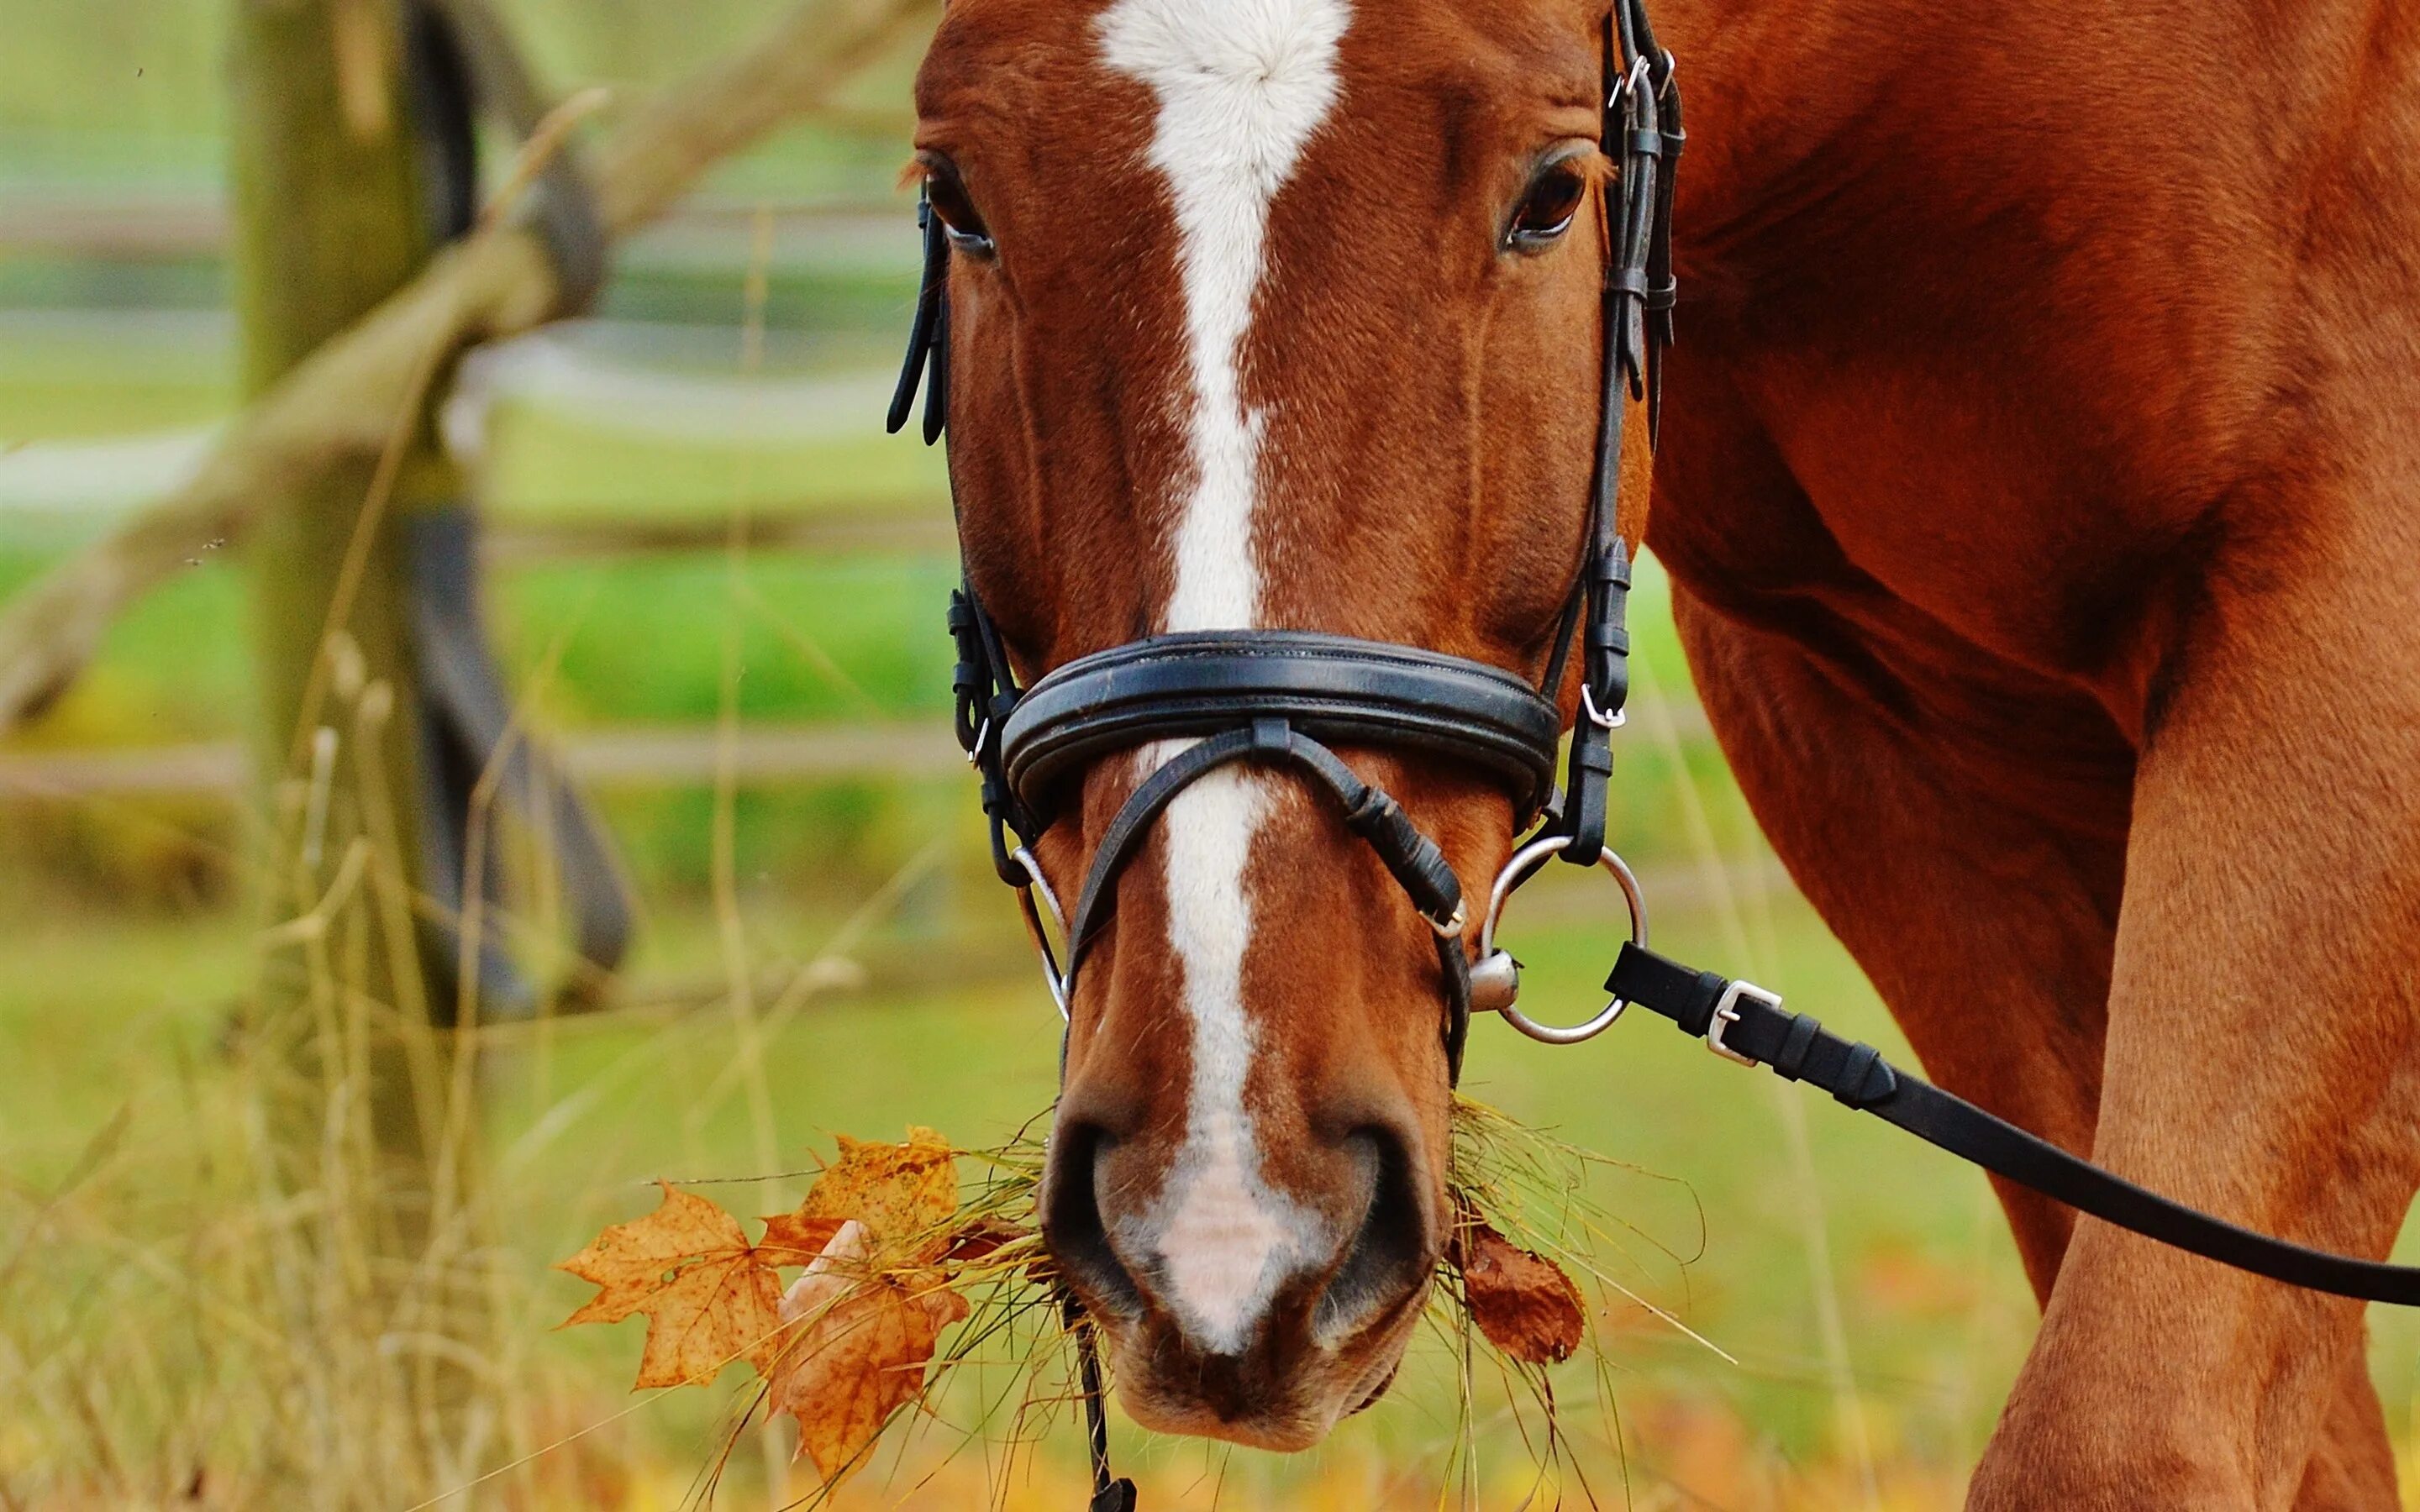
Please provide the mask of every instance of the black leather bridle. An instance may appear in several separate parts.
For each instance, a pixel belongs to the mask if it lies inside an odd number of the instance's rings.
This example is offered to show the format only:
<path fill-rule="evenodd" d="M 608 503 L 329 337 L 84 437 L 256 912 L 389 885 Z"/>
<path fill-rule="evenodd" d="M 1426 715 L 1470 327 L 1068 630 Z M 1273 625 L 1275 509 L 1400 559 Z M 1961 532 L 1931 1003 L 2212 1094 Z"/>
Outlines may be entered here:
<path fill-rule="evenodd" d="M 1017 892 L 1062 1015 L 1070 1013 L 1076 975 L 1112 905 L 1115 880 L 1163 810 L 1187 785 L 1232 763 L 1288 767 L 1334 797 L 1345 827 L 1374 851 L 1437 939 L 1449 1072 L 1457 1081 L 1471 1011 L 1492 1011 L 1541 1040 L 1569 1044 L 1603 1030 L 1632 1002 L 1668 1018 L 1726 1057 L 1809 1083 L 1989 1170 L 2147 1237 L 2277 1280 L 2349 1297 L 2420 1306 L 2420 1271 L 2305 1248 L 2236 1227 L 2141 1188 L 1892 1066 L 1871 1046 L 1840 1040 L 1760 986 L 1680 965 L 1647 949 L 1637 885 L 1605 844 L 1612 733 L 1627 698 L 1629 557 L 1616 522 L 1625 396 L 1647 403 L 1651 437 L 1660 428 L 1663 355 L 1672 337 L 1672 174 L 1684 141 L 1673 56 L 1656 44 L 1642 0 L 1616 0 L 1605 34 L 1602 150 L 1620 166 L 1604 202 L 1609 253 L 1602 297 L 1603 378 L 1593 473 L 1580 567 L 1555 627 L 1545 673 L 1533 685 L 1497 667 L 1416 647 L 1306 631 L 1237 630 L 1156 635 L 1073 660 L 1021 688 L 996 625 L 969 582 L 952 594 L 956 737 L 980 774 L 996 872 Z M 1564 1030 L 1535 1025 L 1517 1012 L 1517 964 L 1494 946 L 1494 926 L 1509 894 L 1554 856 L 1579 866 L 1609 865 L 1629 895 L 1633 932 L 1606 984 L 1614 1000 L 1594 1020 Z M 1488 900 L 1476 966 L 1464 946 L 1468 913 L 1459 881 L 1436 846 L 1386 793 L 1359 779 L 1332 746 L 1394 748 L 1443 756 L 1497 779 L 1513 798 L 1517 830 L 1532 825 Z M 1063 915 L 1031 847 L 1056 818 L 1063 781 L 1102 757 L 1161 740 L 1191 741 L 1140 782 L 1101 836 L 1072 916 Z M 943 436 L 949 416 L 949 238 L 927 198 L 918 206 L 924 256 L 922 290 L 888 428 L 906 426 L 922 382 L 925 443 Z M 1089 1320 L 1067 1293 L 1064 1315 L 1078 1340 L 1095 1488 L 1092 1512 L 1133 1512 L 1134 1486 L 1109 1473 L 1100 1372 Z M 1556 701 L 1576 640 L 1582 694 L 1559 787 L 1555 780 L 1563 725 Z M 1063 963 L 1041 922 L 1046 910 L 1062 925 Z"/>
<path fill-rule="evenodd" d="M 1472 965 L 1463 939 L 1468 916 L 1459 881 L 1437 847 L 1386 793 L 1361 780 L 1332 748 L 1340 743 L 1421 751 L 1461 763 L 1497 779 L 1513 799 L 1517 829 L 1539 824 L 1524 848 L 1552 835 L 1564 860 L 1594 866 L 1603 855 L 1611 743 L 1627 694 L 1629 553 L 1616 525 L 1624 393 L 1646 401 L 1655 421 L 1674 292 L 1670 263 L 1671 167 L 1684 142 L 1671 56 L 1656 47 L 1641 0 L 1623 0 L 1606 24 L 1602 149 L 1621 165 L 1604 208 L 1610 250 L 1603 293 L 1604 359 L 1598 437 L 1580 566 L 1554 631 L 1546 671 L 1535 686 L 1496 666 L 1416 647 L 1299 630 L 1231 630 L 1156 635 L 1074 660 L 1020 687 L 997 626 L 970 582 L 954 594 L 949 624 L 957 647 L 955 733 L 980 774 L 997 872 L 1019 892 L 1063 1013 L 1071 1004 L 1076 976 L 1113 905 L 1115 881 L 1160 813 L 1190 782 L 1234 762 L 1290 767 L 1333 796 L 1346 828 L 1373 850 L 1435 935 L 1445 1009 L 1443 1037 L 1450 1074 L 1457 1078 L 1472 1005 Z M 1061 781 L 1103 756 L 1163 739 L 1194 741 L 1143 779 L 1105 830 L 1064 932 L 1064 962 L 1055 959 L 1032 896 L 1059 911 L 1031 848 L 1056 817 Z M 893 432 L 907 424 L 921 380 L 928 444 L 945 433 L 949 406 L 948 236 L 928 201 L 920 205 L 925 270 L 906 363 L 888 420 Z M 1582 706 L 1559 789 L 1554 781 L 1563 725 L 1556 700 L 1577 639 Z"/>

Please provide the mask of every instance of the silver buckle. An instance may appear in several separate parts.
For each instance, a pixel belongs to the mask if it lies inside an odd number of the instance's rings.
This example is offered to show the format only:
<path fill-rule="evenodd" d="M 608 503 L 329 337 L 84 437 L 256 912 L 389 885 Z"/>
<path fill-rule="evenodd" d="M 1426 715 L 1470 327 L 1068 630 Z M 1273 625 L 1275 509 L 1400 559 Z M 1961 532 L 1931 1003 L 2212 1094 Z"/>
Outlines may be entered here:
<path fill-rule="evenodd" d="M 1642 54 L 1635 61 L 1622 79 L 1617 82 L 1606 104 L 1608 109 L 1619 104 L 1624 95 L 1646 81 L 1652 68 L 1652 60 Z"/>
<path fill-rule="evenodd" d="M 1618 709 L 1607 715 L 1595 705 L 1591 690 L 1584 681 L 1581 689 L 1581 701 L 1583 712 L 1592 724 L 1608 731 L 1619 729 L 1626 723 L 1626 708 Z"/>
<path fill-rule="evenodd" d="M 1758 1060 L 1729 1046 L 1724 1040 L 1725 1028 L 1741 1021 L 1737 1006 L 1741 996 L 1748 996 L 1778 1011 L 1783 1001 L 1779 995 L 1743 980 L 1733 980 L 1727 987 L 1715 1005 L 1706 1036 L 1707 1046 L 1716 1054 L 1740 1064 L 1752 1067 L 1761 1064 Z"/>

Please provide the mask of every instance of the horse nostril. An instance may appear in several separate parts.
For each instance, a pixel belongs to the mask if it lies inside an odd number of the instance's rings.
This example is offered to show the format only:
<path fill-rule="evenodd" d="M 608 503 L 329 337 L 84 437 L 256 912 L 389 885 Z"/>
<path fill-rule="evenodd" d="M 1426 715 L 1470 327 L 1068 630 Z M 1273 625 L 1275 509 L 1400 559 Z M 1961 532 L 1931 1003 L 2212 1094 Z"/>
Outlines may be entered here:
<path fill-rule="evenodd" d="M 1137 1285 L 1109 1241 L 1099 1207 L 1096 1176 L 1102 1147 L 1108 1136 L 1098 1126 L 1072 1122 L 1054 1132 L 1042 1217 L 1044 1243 L 1063 1277 L 1083 1288 L 1091 1302 L 1135 1316 L 1142 1312 L 1142 1300 Z"/>
<path fill-rule="evenodd" d="M 1419 1194 L 1414 1161 L 1405 1140 L 1393 1130 L 1380 1126 L 1358 1129 L 1346 1142 L 1357 1162 L 1372 1169 L 1369 1205 L 1348 1250 L 1322 1295 L 1314 1312 L 1313 1328 L 1320 1335 L 1332 1337 L 1361 1325 L 1416 1292 L 1434 1267 L 1429 1224 Z"/>

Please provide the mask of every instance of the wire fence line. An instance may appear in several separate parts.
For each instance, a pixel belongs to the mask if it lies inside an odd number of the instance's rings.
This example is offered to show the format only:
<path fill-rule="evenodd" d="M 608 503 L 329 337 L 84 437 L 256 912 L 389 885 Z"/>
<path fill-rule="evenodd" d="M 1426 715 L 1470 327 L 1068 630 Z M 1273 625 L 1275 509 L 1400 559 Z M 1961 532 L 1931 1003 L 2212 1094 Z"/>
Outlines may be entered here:
<path fill-rule="evenodd" d="M 215 258 L 224 251 L 229 231 L 229 216 L 223 193 L 213 190 L 103 193 L 83 189 L 29 191 L 19 189 L 0 195 L 0 251 L 100 262 Z M 677 257 L 744 241 L 757 214 L 770 215 L 779 230 L 838 239 L 890 237 L 896 234 L 899 208 L 892 202 L 867 196 L 765 201 L 706 197 L 686 205 L 637 239 L 630 254 L 643 262 L 652 254 Z M 898 139 L 905 140 L 913 129 L 904 118 L 894 121 Z"/>

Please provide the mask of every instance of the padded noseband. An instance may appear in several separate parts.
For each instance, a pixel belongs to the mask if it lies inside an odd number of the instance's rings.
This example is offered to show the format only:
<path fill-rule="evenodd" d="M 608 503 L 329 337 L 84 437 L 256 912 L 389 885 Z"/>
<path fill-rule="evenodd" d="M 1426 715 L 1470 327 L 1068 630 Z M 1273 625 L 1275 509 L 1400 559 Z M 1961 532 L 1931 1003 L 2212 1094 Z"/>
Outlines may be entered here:
<path fill-rule="evenodd" d="M 1452 759 L 1498 779 L 1513 799 L 1517 830 L 1551 801 L 1560 723 L 1559 710 L 1539 689 L 1494 666 L 1404 645 L 1304 631 L 1248 630 L 1170 634 L 1121 645 L 1065 664 L 1008 702 L 1000 729 L 998 762 L 1015 803 L 1032 825 L 1046 825 L 1056 816 L 1060 784 L 1102 758 L 1149 742 L 1192 738 L 1194 742 L 1153 771 L 1122 806 L 1095 848 L 1078 907 L 1070 918 L 1062 989 L 1066 995 L 1112 903 L 1112 884 L 1153 824 L 1185 787 L 1220 766 L 1245 761 L 1294 769 L 1337 799 L 1347 831 L 1371 845 L 1436 936 L 1446 1010 L 1445 1043 L 1450 1071 L 1457 1079 L 1469 1015 L 1470 966 L 1462 941 L 1465 912 L 1460 882 L 1435 845 L 1385 792 L 1363 782 L 1330 748 L 1330 743 L 1422 750 Z"/>
<path fill-rule="evenodd" d="M 1415 748 L 1461 760 L 1498 779 L 1513 796 L 1522 826 L 1551 799 L 1561 719 L 1554 704 L 1532 686 L 1491 665 L 1403 645 L 1303 631 L 1249 630 L 1171 634 L 1131 642 L 1067 663 L 1040 680 L 1018 700 L 1002 731 L 1002 755 L 1009 782 L 1030 813 L 1050 814 L 1052 789 L 1062 778 L 1107 755 L 1146 741 L 1217 733 L 1261 717 L 1282 717 L 1300 734 L 1328 744 Z"/>

